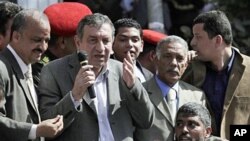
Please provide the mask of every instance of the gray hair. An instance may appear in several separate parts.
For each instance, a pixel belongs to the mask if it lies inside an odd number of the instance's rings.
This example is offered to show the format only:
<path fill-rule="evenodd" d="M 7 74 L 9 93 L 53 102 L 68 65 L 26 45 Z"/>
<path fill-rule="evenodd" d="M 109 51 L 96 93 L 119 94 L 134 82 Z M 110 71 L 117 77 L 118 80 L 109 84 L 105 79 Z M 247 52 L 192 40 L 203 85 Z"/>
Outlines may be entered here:
<path fill-rule="evenodd" d="M 165 46 L 163 45 L 169 44 L 175 42 L 176 42 L 180 43 L 183 47 L 183 48 L 187 54 L 188 50 L 188 45 L 186 41 L 182 38 L 178 36 L 173 35 L 169 35 L 171 36 L 168 36 L 160 41 L 157 45 L 156 50 L 156 55 L 158 59 L 160 58 L 161 54 L 161 49 Z"/>
<path fill-rule="evenodd" d="M 180 107 L 177 113 L 177 116 L 176 117 L 177 119 L 180 114 L 186 117 L 194 116 L 198 116 L 199 118 L 206 128 L 209 127 L 211 127 L 211 116 L 207 108 L 204 106 L 200 104 L 192 102 L 188 102 L 190 103 L 187 103 Z"/>
<path fill-rule="evenodd" d="M 114 35 L 115 29 L 113 24 L 109 17 L 105 15 L 99 13 L 95 13 L 95 14 L 88 15 L 83 18 L 79 23 L 76 31 L 78 38 L 81 40 L 84 34 L 84 27 L 87 25 L 97 27 L 99 27 L 106 23 L 110 25 L 112 29 L 112 37 L 114 37 Z"/>

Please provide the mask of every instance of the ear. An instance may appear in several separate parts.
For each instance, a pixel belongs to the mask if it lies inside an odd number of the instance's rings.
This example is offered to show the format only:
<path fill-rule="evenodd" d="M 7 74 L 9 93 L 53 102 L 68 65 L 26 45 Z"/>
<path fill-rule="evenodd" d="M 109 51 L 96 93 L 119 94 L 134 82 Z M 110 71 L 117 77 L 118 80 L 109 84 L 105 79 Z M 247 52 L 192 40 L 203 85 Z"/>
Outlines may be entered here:
<path fill-rule="evenodd" d="M 212 128 L 211 127 L 207 127 L 205 131 L 205 136 L 206 138 L 210 137 L 210 136 L 212 132 Z"/>
<path fill-rule="evenodd" d="M 215 35 L 215 42 L 217 46 L 220 46 L 223 42 L 223 37 L 221 35 L 217 35 L 216 37 Z"/>
<path fill-rule="evenodd" d="M 4 37 L 1 33 L 0 36 L 0 47 L 3 46 Z"/>
<path fill-rule="evenodd" d="M 112 45 L 110 53 L 110 55 L 113 55 L 114 53 L 113 49 L 115 40 L 115 38 L 112 38 Z"/>
<path fill-rule="evenodd" d="M 149 59 L 150 61 L 154 61 L 156 57 L 156 54 L 155 50 L 151 50 L 149 53 Z"/>
<path fill-rule="evenodd" d="M 21 36 L 21 33 L 16 31 L 13 31 L 12 35 L 11 39 L 12 38 L 11 40 L 15 42 L 19 40 L 20 40 Z"/>
<path fill-rule="evenodd" d="M 62 37 L 58 37 L 56 43 L 56 48 L 60 47 L 58 48 L 63 49 L 66 47 L 64 37 L 60 36 Z"/>
<path fill-rule="evenodd" d="M 141 47 L 140 52 L 143 52 L 144 45 L 144 41 L 142 39 L 141 42 Z"/>
<path fill-rule="evenodd" d="M 81 41 L 77 35 L 76 36 L 75 34 L 74 39 L 76 46 L 77 50 L 80 50 Z"/>

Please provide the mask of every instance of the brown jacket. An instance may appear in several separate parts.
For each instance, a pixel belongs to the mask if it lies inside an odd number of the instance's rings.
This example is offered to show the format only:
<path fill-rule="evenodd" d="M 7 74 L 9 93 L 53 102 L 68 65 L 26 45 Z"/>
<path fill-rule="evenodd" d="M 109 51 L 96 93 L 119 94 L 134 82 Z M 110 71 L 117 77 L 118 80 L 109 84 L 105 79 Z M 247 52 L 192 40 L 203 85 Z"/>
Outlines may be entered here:
<path fill-rule="evenodd" d="M 221 137 L 224 138 L 229 139 L 230 135 L 230 125 L 245 124 L 243 125 L 250 124 L 250 57 L 246 56 L 235 50 L 235 56 L 234 61 L 232 65 L 232 69 L 230 73 L 228 84 L 226 91 L 222 116 L 221 128 L 220 133 Z M 205 80 L 206 70 L 205 64 L 199 61 L 193 61 L 189 66 L 183 76 L 183 80 L 191 84 L 200 88 Z"/>

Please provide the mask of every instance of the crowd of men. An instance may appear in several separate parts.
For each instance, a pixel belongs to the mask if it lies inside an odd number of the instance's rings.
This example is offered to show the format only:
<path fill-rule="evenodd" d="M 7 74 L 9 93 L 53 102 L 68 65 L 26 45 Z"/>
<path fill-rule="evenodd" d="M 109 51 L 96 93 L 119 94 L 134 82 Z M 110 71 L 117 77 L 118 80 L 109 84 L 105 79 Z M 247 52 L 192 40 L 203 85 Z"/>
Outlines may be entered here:
<path fill-rule="evenodd" d="M 230 22 L 222 11 L 216 10 L 202 13 L 194 19 L 192 29 L 193 35 L 190 45 L 194 51 L 190 51 L 187 41 L 176 35 L 167 35 L 148 29 L 143 29 L 137 21 L 129 18 L 122 18 L 112 22 L 108 16 L 100 13 L 94 13 L 84 4 L 73 2 L 63 2 L 50 5 L 43 12 L 33 9 L 25 9 L 11 2 L 0 2 L 0 137 L 0 141 L 42 141 L 46 140 L 65 141 L 175 141 L 187 140 L 208 141 L 230 140 L 230 125 L 242 124 L 249 125 L 250 89 L 249 85 L 250 65 L 250 58 L 232 46 L 233 37 Z"/>

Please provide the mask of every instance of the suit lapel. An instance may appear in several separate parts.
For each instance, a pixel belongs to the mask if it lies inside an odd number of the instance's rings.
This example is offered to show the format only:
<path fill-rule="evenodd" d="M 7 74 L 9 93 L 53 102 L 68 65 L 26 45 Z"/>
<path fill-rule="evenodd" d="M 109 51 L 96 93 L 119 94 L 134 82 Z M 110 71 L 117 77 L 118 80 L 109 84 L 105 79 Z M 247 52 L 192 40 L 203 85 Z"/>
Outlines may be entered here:
<path fill-rule="evenodd" d="M 109 73 L 107 79 L 107 92 L 108 98 L 109 102 L 108 100 L 110 106 L 109 109 L 110 114 L 113 115 L 121 106 L 121 101 L 122 103 L 121 99 L 120 92 L 118 88 L 119 88 L 119 83 L 120 83 L 117 75 L 113 70 L 109 69 Z M 115 88 L 117 89 L 114 89 Z"/>
<path fill-rule="evenodd" d="M 81 66 L 80 67 L 80 63 L 77 56 L 77 53 L 76 52 L 74 53 L 70 56 L 68 61 L 69 67 L 68 69 L 64 69 L 68 71 L 71 77 L 72 82 L 74 82 L 77 74 Z"/>
<path fill-rule="evenodd" d="M 228 108 L 232 100 L 235 93 L 235 91 L 238 86 L 238 84 L 242 78 L 242 75 L 245 69 L 245 65 L 242 64 L 242 60 L 243 60 L 241 56 L 235 51 L 235 58 L 232 68 L 229 78 L 230 81 L 227 82 L 229 82 L 227 88 L 225 96 L 224 108 L 222 118 L 225 112 Z M 245 82 L 244 79 L 243 82 Z M 248 81 L 250 80 L 245 80 Z M 248 77 L 247 79 L 249 79 Z M 246 87 L 248 87 L 247 85 Z"/>
<path fill-rule="evenodd" d="M 146 86 L 149 96 L 152 102 L 155 106 L 158 111 L 160 111 L 160 112 L 174 127 L 173 119 L 172 121 L 171 115 L 168 104 L 166 102 L 161 93 L 161 91 L 156 82 L 154 77 L 153 77 L 147 82 Z"/>
<path fill-rule="evenodd" d="M 13 71 L 15 74 L 16 79 L 23 91 L 25 95 L 25 96 L 35 112 L 36 112 L 38 116 L 39 118 L 39 114 L 38 110 L 35 105 L 34 101 L 32 99 L 31 94 L 28 88 L 28 85 L 27 84 L 24 76 L 19 65 L 16 60 L 14 56 L 7 47 L 3 52 L 3 56 L 5 56 L 8 60 L 9 61 Z"/>
<path fill-rule="evenodd" d="M 178 109 L 184 104 L 188 101 L 190 101 L 189 98 L 190 100 L 190 96 L 189 92 L 182 88 L 183 86 L 183 84 L 180 80 L 179 82 L 178 97 L 179 101 L 178 102 Z"/>

